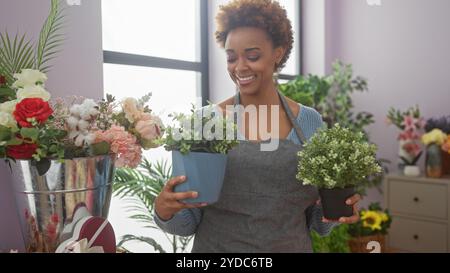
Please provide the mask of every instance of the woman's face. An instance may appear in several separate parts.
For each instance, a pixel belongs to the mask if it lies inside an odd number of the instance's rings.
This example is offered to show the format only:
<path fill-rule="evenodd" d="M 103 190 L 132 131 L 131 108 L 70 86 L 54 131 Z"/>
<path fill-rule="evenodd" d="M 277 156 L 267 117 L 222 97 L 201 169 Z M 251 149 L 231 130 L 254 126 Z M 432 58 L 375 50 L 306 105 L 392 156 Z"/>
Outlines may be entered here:
<path fill-rule="evenodd" d="M 273 76 L 276 64 L 283 58 L 284 51 L 281 47 L 274 49 L 273 44 L 269 37 L 264 30 L 252 27 L 241 27 L 233 30 L 228 34 L 225 46 L 227 57 L 228 71 L 232 79 L 239 88 L 242 93 L 250 95 L 255 94 L 263 90 L 269 86 L 273 85 Z"/>

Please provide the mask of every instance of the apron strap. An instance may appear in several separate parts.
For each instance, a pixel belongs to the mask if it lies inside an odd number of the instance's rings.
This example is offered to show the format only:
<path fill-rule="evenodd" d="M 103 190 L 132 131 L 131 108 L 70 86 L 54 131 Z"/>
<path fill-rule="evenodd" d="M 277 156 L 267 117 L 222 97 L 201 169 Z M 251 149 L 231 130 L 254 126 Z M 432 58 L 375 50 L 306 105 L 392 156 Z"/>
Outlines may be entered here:
<path fill-rule="evenodd" d="M 307 140 L 303 133 L 292 112 L 284 96 L 277 89 L 277 92 L 279 96 L 282 103 L 282 105 L 287 114 L 292 125 L 295 131 L 297 136 L 302 144 L 306 144 Z M 234 106 L 239 105 L 240 105 L 240 92 L 237 92 L 234 99 Z M 237 117 L 238 117 L 236 111 L 235 112 L 234 116 L 236 121 L 238 120 Z M 299 110 L 302 111 L 302 109 Z"/>

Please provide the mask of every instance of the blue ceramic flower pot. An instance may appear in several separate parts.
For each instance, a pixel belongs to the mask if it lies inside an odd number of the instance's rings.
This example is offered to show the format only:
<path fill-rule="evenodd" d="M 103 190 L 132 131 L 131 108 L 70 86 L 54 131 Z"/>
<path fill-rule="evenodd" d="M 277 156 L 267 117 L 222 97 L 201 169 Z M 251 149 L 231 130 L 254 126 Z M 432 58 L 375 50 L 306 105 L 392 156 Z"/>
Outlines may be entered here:
<path fill-rule="evenodd" d="M 172 176 L 187 176 L 187 181 L 175 187 L 174 192 L 180 192 L 195 191 L 199 194 L 197 198 L 193 199 L 186 199 L 181 201 L 185 203 L 206 203 L 211 204 L 217 202 L 219 199 L 222 188 L 225 172 L 227 160 L 227 155 L 222 154 L 210 153 L 191 152 L 187 155 L 183 155 L 177 151 L 172 151 Z"/>

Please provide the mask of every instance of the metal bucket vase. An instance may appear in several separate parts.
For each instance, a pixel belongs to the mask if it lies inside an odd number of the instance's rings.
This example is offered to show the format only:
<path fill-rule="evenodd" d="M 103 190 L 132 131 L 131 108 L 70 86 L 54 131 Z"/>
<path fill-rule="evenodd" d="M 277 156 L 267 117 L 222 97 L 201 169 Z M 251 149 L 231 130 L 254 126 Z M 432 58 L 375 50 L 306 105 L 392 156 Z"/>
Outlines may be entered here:
<path fill-rule="evenodd" d="M 51 161 L 51 167 L 43 177 L 39 175 L 36 167 L 32 165 L 30 161 L 18 161 L 12 165 L 13 177 L 13 186 L 26 252 L 54 252 L 60 244 L 71 236 L 72 228 L 72 222 L 76 221 L 73 216 L 78 208 L 83 207 L 85 212 L 90 216 L 98 216 L 107 218 L 112 194 L 112 186 L 115 170 L 116 155 L 108 155 L 94 157 L 66 160 L 62 163 L 55 160 Z"/>

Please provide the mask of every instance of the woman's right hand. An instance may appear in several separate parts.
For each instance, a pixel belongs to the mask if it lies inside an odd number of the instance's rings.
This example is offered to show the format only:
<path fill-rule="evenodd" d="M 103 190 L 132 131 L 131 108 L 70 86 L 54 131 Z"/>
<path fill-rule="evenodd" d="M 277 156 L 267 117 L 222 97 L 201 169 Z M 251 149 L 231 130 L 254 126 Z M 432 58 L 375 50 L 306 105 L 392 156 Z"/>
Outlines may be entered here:
<path fill-rule="evenodd" d="M 166 183 L 162 191 L 157 197 L 155 201 L 155 210 L 157 214 L 162 220 L 167 221 L 171 219 L 175 214 L 184 209 L 198 208 L 208 206 L 204 203 L 191 204 L 183 203 L 182 200 L 198 197 L 198 192 L 174 192 L 174 187 L 185 182 L 187 177 L 183 176 L 179 176 L 171 179 Z"/>

